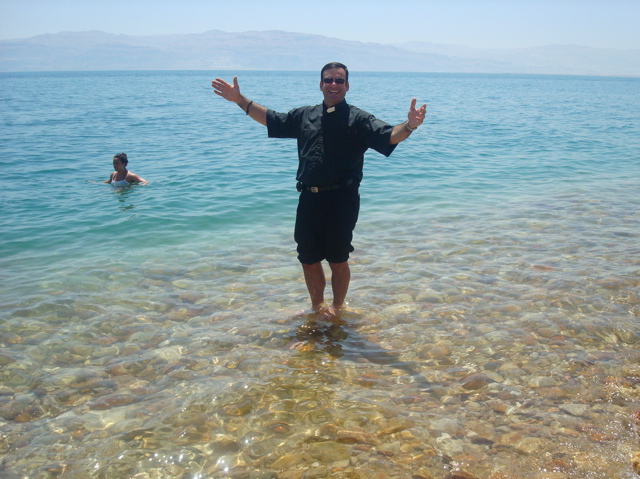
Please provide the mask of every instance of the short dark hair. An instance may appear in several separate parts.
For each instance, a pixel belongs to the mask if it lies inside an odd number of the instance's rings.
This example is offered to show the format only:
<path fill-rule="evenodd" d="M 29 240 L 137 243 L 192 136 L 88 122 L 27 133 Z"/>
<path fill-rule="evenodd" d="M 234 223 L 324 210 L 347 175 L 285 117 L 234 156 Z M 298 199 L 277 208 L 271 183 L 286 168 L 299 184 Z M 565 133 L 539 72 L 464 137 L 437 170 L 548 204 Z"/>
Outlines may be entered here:
<path fill-rule="evenodd" d="M 338 62 L 330 62 L 323 67 L 321 71 L 321 81 L 322 79 L 325 71 L 330 69 L 341 68 L 345 70 L 346 76 L 345 80 L 348 81 L 349 77 L 349 72 L 347 66 L 342 63 Z"/>
<path fill-rule="evenodd" d="M 119 153 L 115 155 L 114 154 L 114 159 L 118 158 L 117 159 L 126 166 L 128 163 L 127 153 Z"/>

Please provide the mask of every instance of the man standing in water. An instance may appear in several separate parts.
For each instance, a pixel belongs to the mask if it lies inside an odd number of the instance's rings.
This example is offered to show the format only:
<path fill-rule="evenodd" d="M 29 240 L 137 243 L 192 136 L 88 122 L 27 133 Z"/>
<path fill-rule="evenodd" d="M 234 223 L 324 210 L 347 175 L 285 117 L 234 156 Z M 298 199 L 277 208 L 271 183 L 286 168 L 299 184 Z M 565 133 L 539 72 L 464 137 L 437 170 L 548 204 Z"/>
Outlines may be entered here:
<path fill-rule="evenodd" d="M 368 113 L 346 103 L 345 96 L 349 90 L 348 69 L 344 64 L 335 62 L 322 67 L 320 86 L 324 99 L 322 104 L 297 108 L 287 113 L 276 112 L 254 102 L 241 94 L 237 78 L 231 84 L 218 78 L 211 82 L 216 94 L 236 104 L 251 118 L 267 127 L 269 138 L 297 138 L 299 161 L 297 177 L 300 194 L 296 220 L 294 237 L 297 244 L 298 258 L 301 264 L 314 311 L 322 312 L 334 317 L 344 305 L 350 281 L 349 254 L 354 250 L 351 244 L 353 231 L 357 222 L 360 204 L 359 185 L 363 175 L 364 153 L 369 147 L 388 157 L 399 143 L 404 140 L 423 123 L 426 113 L 426 104 L 416 109 L 416 98 L 412 99 L 407 120 L 393 127 Z M 324 310 L 325 275 L 322 265 L 323 259 L 328 262 L 332 273 L 331 280 L 333 303 Z"/>

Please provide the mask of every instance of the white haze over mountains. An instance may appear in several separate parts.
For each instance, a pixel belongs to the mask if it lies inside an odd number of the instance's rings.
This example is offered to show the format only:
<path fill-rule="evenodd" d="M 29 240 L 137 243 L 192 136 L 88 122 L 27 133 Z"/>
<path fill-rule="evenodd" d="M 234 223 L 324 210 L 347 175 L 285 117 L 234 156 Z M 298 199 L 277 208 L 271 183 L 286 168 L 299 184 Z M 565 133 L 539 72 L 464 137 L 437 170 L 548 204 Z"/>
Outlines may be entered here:
<path fill-rule="evenodd" d="M 233 33 L 213 30 L 199 34 L 139 36 L 118 35 L 96 31 L 86 32 L 67 32 L 37 36 L 32 38 L 0 41 L 0 71 L 11 72 L 28 71 L 186 70 L 317 70 L 319 65 L 335 60 L 345 62 L 353 71 L 403 71 L 426 72 L 561 74 L 616 76 L 640 76 L 640 50 L 599 49 L 572 45 L 553 45 L 519 49 L 483 49 L 466 46 L 413 42 L 395 45 L 349 41 L 324 36 L 276 31 L 256 31 Z"/>

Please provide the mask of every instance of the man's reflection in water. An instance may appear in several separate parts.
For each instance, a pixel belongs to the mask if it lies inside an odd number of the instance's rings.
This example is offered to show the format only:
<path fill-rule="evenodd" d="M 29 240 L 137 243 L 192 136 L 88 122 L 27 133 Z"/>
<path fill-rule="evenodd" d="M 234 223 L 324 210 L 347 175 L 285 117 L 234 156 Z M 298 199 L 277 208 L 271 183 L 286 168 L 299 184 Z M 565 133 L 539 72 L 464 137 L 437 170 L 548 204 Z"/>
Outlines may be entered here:
<path fill-rule="evenodd" d="M 381 365 L 387 365 L 393 368 L 403 370 L 412 377 L 414 382 L 428 388 L 429 384 L 420 373 L 419 365 L 412 361 L 407 362 L 400 359 L 400 352 L 386 349 L 368 340 L 362 335 L 352 329 L 347 329 L 348 322 L 339 317 L 335 317 L 330 320 L 320 320 L 313 318 L 309 318 L 297 328 L 289 343 L 289 348 L 304 352 L 327 353 L 332 358 L 340 358 L 357 362 L 368 362 Z"/>
<path fill-rule="evenodd" d="M 289 344 L 291 348 L 301 351 L 319 351 L 324 352 L 335 358 L 340 358 L 344 355 L 342 343 L 350 336 L 344 327 L 347 322 L 337 316 L 330 321 L 319 321 L 314 319 L 310 319 L 297 328 L 295 336 Z"/>

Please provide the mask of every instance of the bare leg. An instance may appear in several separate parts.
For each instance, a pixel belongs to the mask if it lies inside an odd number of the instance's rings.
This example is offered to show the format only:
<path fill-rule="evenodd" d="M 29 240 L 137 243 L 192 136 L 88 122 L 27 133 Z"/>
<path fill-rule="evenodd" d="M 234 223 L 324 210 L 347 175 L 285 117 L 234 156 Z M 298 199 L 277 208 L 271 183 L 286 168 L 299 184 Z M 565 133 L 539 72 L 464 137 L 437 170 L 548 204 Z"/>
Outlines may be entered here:
<path fill-rule="evenodd" d="M 332 276 L 331 280 L 334 299 L 330 308 L 334 314 L 344 306 L 344 305 L 350 282 L 350 268 L 348 262 L 343 262 L 341 263 L 329 263 L 332 272 Z"/>
<path fill-rule="evenodd" d="M 313 311 L 319 311 L 324 301 L 324 291 L 326 284 L 326 280 L 321 262 L 309 265 L 307 264 L 302 264 L 305 280 L 312 304 Z"/>

